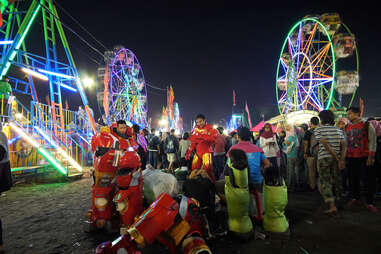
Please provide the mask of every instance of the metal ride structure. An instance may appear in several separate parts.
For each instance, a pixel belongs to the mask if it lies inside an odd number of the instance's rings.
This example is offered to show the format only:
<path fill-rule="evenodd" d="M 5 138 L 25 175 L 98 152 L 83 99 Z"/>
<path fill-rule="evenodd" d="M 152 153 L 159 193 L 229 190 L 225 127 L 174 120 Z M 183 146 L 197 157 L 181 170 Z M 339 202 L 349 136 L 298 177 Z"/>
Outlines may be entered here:
<path fill-rule="evenodd" d="M 13 100 L 5 101 L 3 97 L 2 104 L 9 104 L 8 112 L 2 112 L 2 118 L 9 118 L 9 122 L 7 135 L 11 140 L 20 139 L 28 144 L 52 166 L 59 172 L 68 176 L 81 174 L 89 135 L 96 133 L 95 124 L 78 73 L 63 27 L 53 0 L 31 0 L 28 8 L 24 8 L 28 3 L 24 3 L 9 1 L 1 1 L 1 14 L 3 23 L 0 29 L 0 39 L 1 43 L 0 56 L 0 79 L 8 78 L 12 88 Z M 63 104 L 63 95 L 71 98 L 72 94 L 79 94 L 81 102 L 85 109 L 87 116 L 80 117 L 77 112 L 69 109 L 69 103 Z M 29 35 L 31 27 L 42 26 L 42 37 L 40 41 L 33 37 L 33 46 L 26 50 L 32 36 Z M 40 92 L 42 85 L 48 91 L 47 104 L 43 104 L 43 97 Z M 23 166 L 38 166 L 41 162 L 36 155 L 36 160 Z M 22 168 L 17 168 L 12 171 L 20 171 Z M 31 53 L 37 51 L 43 54 Z M 38 17 L 41 12 L 40 20 Z"/>
<path fill-rule="evenodd" d="M 114 50 L 105 52 L 105 67 L 98 70 L 98 77 L 103 80 L 104 88 L 103 92 L 98 93 L 98 103 L 101 104 L 104 111 L 104 115 L 108 125 L 115 121 L 122 119 L 138 124 L 140 127 L 145 128 L 148 126 L 147 117 L 148 104 L 147 103 L 147 91 L 143 72 L 140 64 L 136 56 L 132 51 L 121 46 L 117 46 Z"/>
<path fill-rule="evenodd" d="M 280 115 L 298 111 L 320 111 L 326 109 L 330 109 L 334 111 L 340 111 L 345 110 L 345 106 L 349 107 L 352 103 L 355 97 L 356 91 L 359 85 L 359 69 L 358 52 L 355 37 L 349 29 L 341 20 L 337 13 L 327 13 L 319 16 L 315 15 L 307 16 L 295 24 L 288 33 L 282 47 L 278 64 L 276 76 L 276 94 Z"/>

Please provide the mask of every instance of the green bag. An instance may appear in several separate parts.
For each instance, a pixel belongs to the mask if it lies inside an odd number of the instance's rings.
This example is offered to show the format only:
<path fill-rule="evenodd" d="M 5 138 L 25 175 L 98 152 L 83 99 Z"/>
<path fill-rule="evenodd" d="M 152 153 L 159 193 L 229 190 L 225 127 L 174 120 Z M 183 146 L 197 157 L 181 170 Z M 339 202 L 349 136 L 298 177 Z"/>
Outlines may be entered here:
<path fill-rule="evenodd" d="M 289 225 L 287 219 L 284 214 L 284 211 L 286 207 L 288 202 L 287 192 L 287 188 L 283 180 L 283 186 L 269 186 L 264 183 L 263 187 L 263 191 L 265 208 L 265 213 L 263 222 L 263 226 L 266 231 L 276 233 L 284 233 L 288 231 Z"/>
<path fill-rule="evenodd" d="M 228 220 L 229 230 L 236 233 L 243 234 L 251 233 L 253 230 L 253 226 L 249 216 L 248 216 L 250 197 L 248 186 L 248 173 L 247 169 L 241 170 L 236 169 L 232 167 L 227 167 L 226 170 L 231 170 L 231 174 L 225 177 L 225 193 L 227 204 L 228 216 Z"/>

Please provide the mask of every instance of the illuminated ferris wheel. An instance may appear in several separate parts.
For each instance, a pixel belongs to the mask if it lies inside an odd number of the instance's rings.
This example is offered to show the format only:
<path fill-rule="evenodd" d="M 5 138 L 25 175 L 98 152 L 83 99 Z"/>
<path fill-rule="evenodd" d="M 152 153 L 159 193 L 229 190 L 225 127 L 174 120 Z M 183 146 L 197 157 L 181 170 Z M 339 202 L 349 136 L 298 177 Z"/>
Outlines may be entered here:
<path fill-rule="evenodd" d="M 324 109 L 340 110 L 345 105 L 350 106 L 354 98 L 356 90 L 359 85 L 358 64 L 358 54 L 355 42 L 355 38 L 346 25 L 341 22 L 339 15 L 335 13 L 306 17 L 293 26 L 289 32 L 283 44 L 278 65 L 276 79 L 276 94 L 280 113 L 285 114 L 291 112 L 303 110 L 309 110 L 320 111 Z"/>
<path fill-rule="evenodd" d="M 120 119 L 135 123 L 143 127 L 147 127 L 147 94 L 143 72 L 140 64 L 134 53 L 128 49 L 120 46 L 116 46 L 113 52 L 105 52 L 106 67 L 102 68 L 104 73 L 102 75 L 104 85 L 104 89 L 98 101 L 103 107 L 106 119 L 109 124 Z"/>

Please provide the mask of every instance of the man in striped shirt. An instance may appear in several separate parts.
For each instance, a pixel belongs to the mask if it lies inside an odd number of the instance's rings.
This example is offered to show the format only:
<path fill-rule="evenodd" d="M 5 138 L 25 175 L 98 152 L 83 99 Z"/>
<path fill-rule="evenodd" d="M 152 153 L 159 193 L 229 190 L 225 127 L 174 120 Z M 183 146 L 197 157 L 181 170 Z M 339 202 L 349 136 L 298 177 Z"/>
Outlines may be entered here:
<path fill-rule="evenodd" d="M 327 214 L 337 213 L 337 209 L 335 203 L 335 197 L 333 193 L 333 188 L 335 188 L 336 199 L 340 198 L 342 190 L 340 169 L 345 168 L 345 159 L 346 151 L 345 138 L 343 133 L 341 130 L 334 126 L 334 114 L 329 110 L 324 110 L 319 113 L 319 117 L 321 121 L 321 126 L 316 128 L 314 132 L 316 140 L 319 142 L 318 161 L 319 185 L 320 192 L 325 202 L 329 205 L 329 209 L 324 212 Z"/>

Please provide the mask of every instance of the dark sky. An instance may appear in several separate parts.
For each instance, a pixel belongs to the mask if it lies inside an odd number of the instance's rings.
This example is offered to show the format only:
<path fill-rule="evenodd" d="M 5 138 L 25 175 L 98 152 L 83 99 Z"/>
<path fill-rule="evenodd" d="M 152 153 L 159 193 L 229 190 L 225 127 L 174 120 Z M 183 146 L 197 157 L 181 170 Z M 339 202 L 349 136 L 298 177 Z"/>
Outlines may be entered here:
<path fill-rule="evenodd" d="M 237 103 L 243 106 L 246 99 L 253 116 L 253 122 L 258 122 L 260 114 L 265 114 L 266 119 L 277 114 L 274 84 L 277 62 L 283 41 L 289 30 L 295 23 L 307 14 L 331 12 L 338 12 L 343 20 L 357 37 L 360 56 L 360 74 L 361 78 L 359 95 L 365 99 L 367 113 L 380 115 L 381 110 L 379 81 L 380 69 L 380 24 L 378 8 L 358 0 L 354 6 L 348 2 L 323 3 L 315 1 L 294 2 L 290 5 L 287 0 L 280 4 L 273 0 L 266 4 L 251 5 L 243 1 L 151 1 L 122 1 L 118 0 L 98 1 L 59 0 L 58 2 L 89 31 L 108 48 L 120 44 L 133 51 L 141 63 L 146 80 L 151 84 L 164 88 L 172 83 L 175 93 L 175 100 L 179 102 L 180 109 L 188 128 L 191 118 L 198 113 L 204 113 L 212 124 L 222 118 L 228 119 L 232 108 L 232 90 L 236 89 Z M 67 34 L 79 69 L 95 74 L 97 65 L 84 54 L 98 60 L 102 58 L 74 36 Z M 148 88 L 149 114 L 154 120 L 158 118 L 162 107 L 166 101 L 165 92 Z M 102 47 L 58 9 L 62 20 L 76 31 L 99 50 L 103 52 Z M 96 110 L 95 91 L 89 93 L 89 99 Z M 354 104 L 359 104 L 357 99 Z"/>

